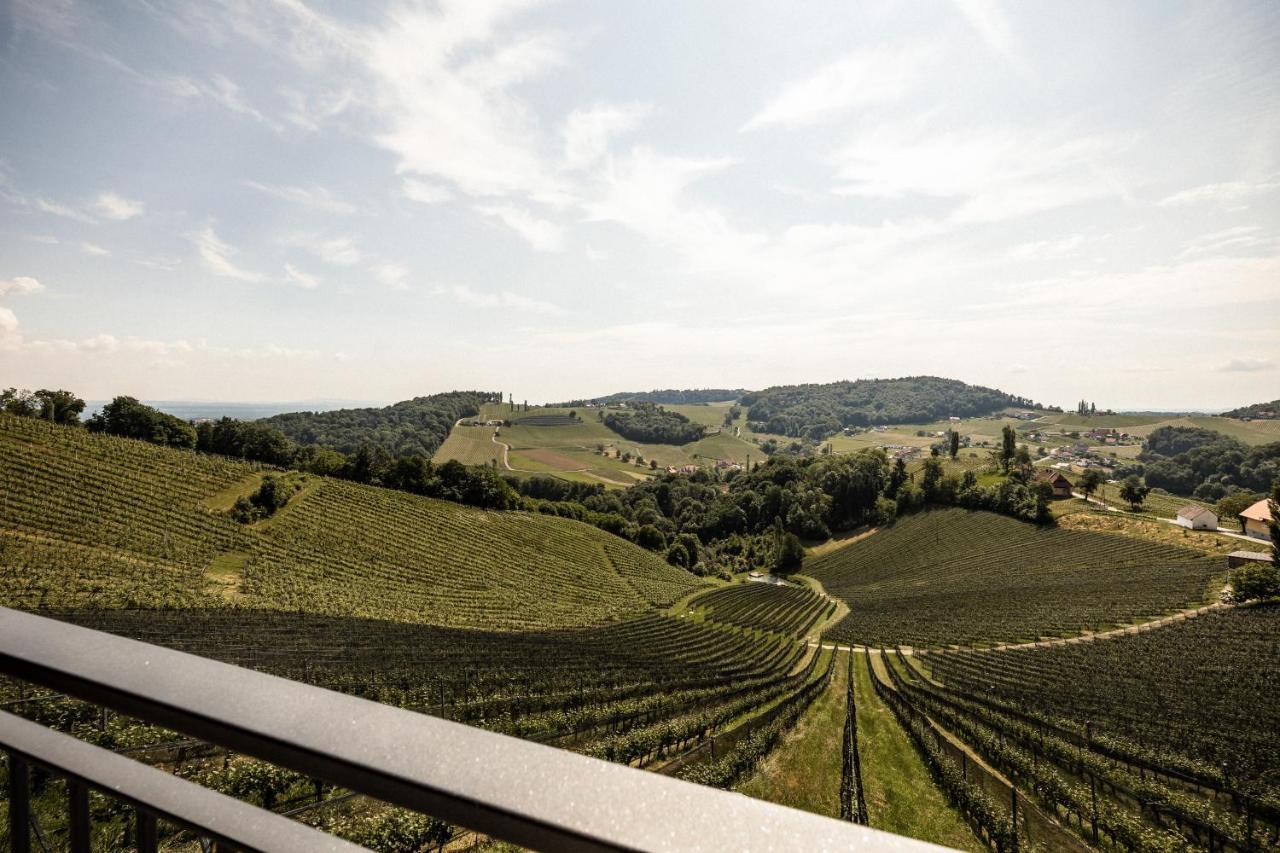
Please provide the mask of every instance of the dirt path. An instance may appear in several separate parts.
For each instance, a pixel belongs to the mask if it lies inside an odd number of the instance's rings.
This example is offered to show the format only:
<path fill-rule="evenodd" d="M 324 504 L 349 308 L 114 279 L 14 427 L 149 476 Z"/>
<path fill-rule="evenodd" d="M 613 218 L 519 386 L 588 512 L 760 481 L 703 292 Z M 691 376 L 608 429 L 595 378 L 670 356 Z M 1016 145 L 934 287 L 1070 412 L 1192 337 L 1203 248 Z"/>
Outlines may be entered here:
<path fill-rule="evenodd" d="M 1083 643 L 1146 632 L 1175 622 L 1197 617 L 1207 612 L 1234 607 L 1235 605 L 1219 601 L 1210 604 L 1184 610 L 1150 621 L 1100 632 L 1094 632 L 1073 636 L 1021 643 L 1003 644 L 981 647 L 948 647 L 948 650 L 963 651 L 1001 651 L 1014 649 L 1041 648 Z M 810 645 L 819 645 L 824 648 L 835 648 L 842 651 L 852 650 L 863 651 L 887 651 L 891 649 L 880 649 L 858 645 L 849 646 L 816 642 L 810 641 Z M 903 655 L 912 655 L 915 651 L 912 647 L 902 646 Z"/>
<path fill-rule="evenodd" d="M 1266 544 L 1262 540 L 1239 533 L 1234 532 L 1220 526 L 1212 530 L 1200 530 L 1199 532 L 1213 533 L 1248 542 Z M 1108 504 L 1099 499 L 1090 497 L 1086 498 L 1081 492 L 1072 492 L 1073 497 L 1080 499 L 1098 506 L 1110 512 L 1128 514 L 1125 510 Z M 1153 516 L 1149 519 L 1140 520 L 1152 520 L 1177 526 L 1177 520 L 1158 516 Z"/>

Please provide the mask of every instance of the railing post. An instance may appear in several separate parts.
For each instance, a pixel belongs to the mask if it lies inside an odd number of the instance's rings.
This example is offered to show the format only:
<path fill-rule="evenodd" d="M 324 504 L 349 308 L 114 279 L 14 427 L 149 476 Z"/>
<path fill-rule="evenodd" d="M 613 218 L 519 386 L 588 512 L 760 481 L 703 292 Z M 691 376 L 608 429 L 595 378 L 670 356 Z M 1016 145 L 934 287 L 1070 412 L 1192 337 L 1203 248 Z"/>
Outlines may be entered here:
<path fill-rule="evenodd" d="M 136 842 L 139 853 L 156 853 L 158 846 L 157 824 L 154 815 L 139 808 L 136 813 Z"/>
<path fill-rule="evenodd" d="M 70 853 L 90 853 L 90 835 L 89 789 L 85 784 L 69 778 L 67 782 L 70 834 Z"/>
<path fill-rule="evenodd" d="M 30 802 L 29 773 L 27 763 L 15 753 L 8 753 L 9 771 L 9 828 L 11 853 L 30 853 Z"/>

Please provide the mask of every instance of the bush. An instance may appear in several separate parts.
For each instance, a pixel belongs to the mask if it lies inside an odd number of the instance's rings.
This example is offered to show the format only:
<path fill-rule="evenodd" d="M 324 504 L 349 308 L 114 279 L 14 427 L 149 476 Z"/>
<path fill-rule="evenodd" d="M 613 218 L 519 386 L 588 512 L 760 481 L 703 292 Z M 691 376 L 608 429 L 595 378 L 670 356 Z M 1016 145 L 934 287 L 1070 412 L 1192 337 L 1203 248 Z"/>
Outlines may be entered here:
<path fill-rule="evenodd" d="M 1230 597 L 1233 602 L 1239 603 L 1247 601 L 1265 599 L 1280 596 L 1280 570 L 1274 562 L 1268 564 L 1256 564 L 1243 566 L 1234 570 L 1230 576 L 1229 582 L 1231 589 Z"/>

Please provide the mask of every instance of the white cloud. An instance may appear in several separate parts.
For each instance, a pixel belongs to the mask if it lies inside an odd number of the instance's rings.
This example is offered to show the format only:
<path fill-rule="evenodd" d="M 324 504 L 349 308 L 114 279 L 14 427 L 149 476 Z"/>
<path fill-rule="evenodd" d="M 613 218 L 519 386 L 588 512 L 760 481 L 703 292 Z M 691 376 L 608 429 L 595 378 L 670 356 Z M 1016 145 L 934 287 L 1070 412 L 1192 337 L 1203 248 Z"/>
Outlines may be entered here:
<path fill-rule="evenodd" d="M 383 263 L 374 268 L 374 273 L 379 282 L 393 289 L 400 290 L 408 290 L 407 278 L 410 272 L 405 266 L 395 263 Z"/>
<path fill-rule="evenodd" d="M 1256 357 L 1244 356 L 1237 359 L 1228 359 L 1216 368 L 1222 373 L 1256 373 L 1261 370 L 1270 370 L 1276 366 L 1276 362 L 1271 359 L 1256 359 Z"/>
<path fill-rule="evenodd" d="M 238 84 L 223 75 L 218 74 L 206 80 L 198 80 L 184 75 L 153 78 L 145 78 L 153 85 L 170 96 L 182 99 L 206 98 L 234 113 L 246 116 L 278 130 L 279 124 L 266 116 L 246 101 Z"/>
<path fill-rule="evenodd" d="M 994 222 L 1109 196 L 1119 196 L 1123 192 L 1098 166 L 1132 147 L 1133 139 L 1126 134 L 1074 134 L 1062 129 L 1032 129 L 991 126 L 941 131 L 882 125 L 857 136 L 833 155 L 837 194 L 873 198 L 899 198 L 916 194 L 960 201 L 951 218 L 957 223 Z"/>
<path fill-rule="evenodd" d="M 631 104 L 599 105 L 586 109 L 572 111 L 566 120 L 563 131 L 565 165 L 571 169 L 583 169 L 594 165 L 606 152 L 612 139 L 635 128 L 653 112 L 648 104 L 632 103 Z"/>
<path fill-rule="evenodd" d="M 1200 235 L 1189 242 L 1178 257 L 1185 258 L 1201 255 L 1209 255 L 1268 246 L 1275 244 L 1275 238 L 1266 236 L 1261 225 L 1242 225 Z"/>
<path fill-rule="evenodd" d="M 267 277 L 259 272 L 244 269 L 236 265 L 231 258 L 237 251 L 219 239 L 212 226 L 208 226 L 192 236 L 198 252 L 208 268 L 216 275 L 252 283 L 260 283 L 266 281 Z"/>
<path fill-rule="evenodd" d="M 327 189 L 314 184 L 308 187 L 273 184 L 265 184 L 246 179 L 244 186 L 303 207 L 322 212 L 346 214 L 355 212 L 356 208 L 351 204 L 336 197 Z"/>
<path fill-rule="evenodd" d="M 414 178 L 407 178 L 402 181 L 402 195 L 410 200 L 423 204 L 431 205 L 443 203 L 453 199 L 455 195 L 446 188 L 436 184 Z"/>
<path fill-rule="evenodd" d="M 559 38 L 551 34 L 522 32 L 498 36 L 500 26 L 507 24 L 523 3 L 506 0 L 449 0 L 435 10 L 422 7 L 400 7 L 391 13 L 383 27 L 368 34 L 363 59 L 376 82 L 374 107 L 382 128 L 374 136 L 376 143 L 395 154 L 399 172 L 432 177 L 452 184 L 467 195 L 480 196 L 523 194 L 542 201 L 566 200 L 566 189 L 552 173 L 536 149 L 533 116 L 508 90 L 564 63 L 564 51 Z"/>
<path fill-rule="evenodd" d="M 1236 357 L 1228 360 L 1216 368 L 1220 372 L 1256 372 L 1270 370 L 1275 367 L 1275 361 L 1270 358 L 1248 357 Z"/>
<path fill-rule="evenodd" d="M 479 212 L 488 216 L 496 217 L 522 237 L 535 250 L 545 252 L 559 252 L 563 250 L 563 229 L 555 223 L 538 217 L 525 210 L 509 205 L 481 205 L 474 208 Z"/>
<path fill-rule="evenodd" d="M 18 319 L 12 310 L 0 305 L 0 351 L 16 349 L 22 345 L 22 338 Z"/>
<path fill-rule="evenodd" d="M 0 297 L 10 295 L 24 295 L 38 293 L 44 290 L 43 286 L 36 278 L 25 276 L 21 276 L 12 278 L 0 280 Z"/>
<path fill-rule="evenodd" d="M 992 51 L 1020 70 L 1025 70 L 1025 64 L 1017 44 L 1013 29 L 1004 12 L 1000 0 L 952 0 L 969 24 L 979 35 Z"/>
<path fill-rule="evenodd" d="M 285 238 L 282 242 L 286 245 L 304 249 L 326 263 L 339 266 L 351 266 L 363 260 L 364 254 L 353 238 L 348 236 L 330 237 L 302 234 Z"/>
<path fill-rule="evenodd" d="M 315 289 L 321 281 L 316 276 L 308 274 L 302 271 L 290 264 L 286 263 L 284 268 L 287 282 L 304 289 Z"/>
<path fill-rule="evenodd" d="M 941 57 L 942 46 L 934 43 L 910 42 L 861 49 L 823 67 L 804 78 L 786 86 L 743 126 L 742 130 L 752 130 L 771 125 L 795 126 L 808 125 L 833 119 L 856 107 L 892 101 L 902 97 L 922 82 Z"/>
<path fill-rule="evenodd" d="M 109 250 L 99 245 L 89 242 L 83 242 L 81 245 L 82 250 L 91 255 L 100 257 L 110 255 Z"/>
<path fill-rule="evenodd" d="M 506 290 L 490 293 L 481 293 L 465 285 L 458 285 L 448 288 L 437 288 L 433 291 L 435 295 L 446 295 L 452 297 L 458 303 L 472 307 L 487 309 L 512 309 L 517 311 L 538 314 L 560 314 L 563 309 L 551 303 L 531 298 Z"/>
<path fill-rule="evenodd" d="M 137 217 L 144 212 L 145 207 L 142 202 L 125 198 L 113 192 L 101 192 L 95 201 L 94 206 L 103 216 L 113 220 L 122 221 Z"/>
<path fill-rule="evenodd" d="M 1203 185 L 1186 189 L 1170 195 L 1158 201 L 1157 205 L 1162 207 L 1191 205 L 1205 203 L 1215 203 L 1226 206 L 1238 206 L 1251 197 L 1267 193 L 1280 188 L 1280 181 L 1273 177 L 1262 181 L 1234 181 Z"/>

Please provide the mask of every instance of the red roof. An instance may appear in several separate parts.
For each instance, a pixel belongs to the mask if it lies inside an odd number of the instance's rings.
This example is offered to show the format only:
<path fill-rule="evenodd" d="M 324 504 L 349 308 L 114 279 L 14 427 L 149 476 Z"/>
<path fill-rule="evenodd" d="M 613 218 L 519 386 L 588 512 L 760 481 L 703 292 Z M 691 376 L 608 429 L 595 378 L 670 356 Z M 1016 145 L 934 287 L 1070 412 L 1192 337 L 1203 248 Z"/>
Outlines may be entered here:
<path fill-rule="evenodd" d="M 1270 521 L 1271 517 L 1268 499 L 1265 498 L 1256 502 L 1240 513 L 1241 517 L 1248 519 L 1262 522 L 1266 522 Z"/>

